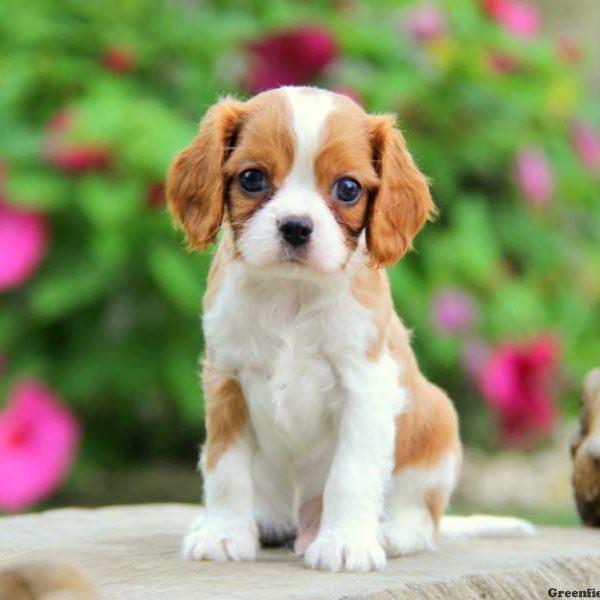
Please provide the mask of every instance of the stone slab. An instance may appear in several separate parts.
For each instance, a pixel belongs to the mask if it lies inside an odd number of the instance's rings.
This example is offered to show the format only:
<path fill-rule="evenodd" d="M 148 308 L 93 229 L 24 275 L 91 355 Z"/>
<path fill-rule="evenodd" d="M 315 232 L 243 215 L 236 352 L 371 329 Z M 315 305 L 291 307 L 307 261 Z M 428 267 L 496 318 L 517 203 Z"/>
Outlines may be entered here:
<path fill-rule="evenodd" d="M 78 565 L 95 586 L 101 597 L 111 600 L 146 600 L 150 599 L 183 600 L 221 599 L 232 600 L 323 600 L 352 599 L 389 600 L 398 599 L 547 598 L 549 587 L 566 590 L 597 588 L 600 598 L 600 530 L 542 528 L 535 537 L 526 539 L 440 541 L 438 552 L 390 560 L 386 572 L 363 574 L 335 574 L 309 571 L 290 550 L 261 551 L 258 561 L 253 563 L 186 562 L 179 558 L 179 543 L 191 520 L 199 514 L 200 507 L 180 504 L 159 504 L 85 509 L 69 508 L 33 514 L 0 518 L 0 568 L 31 561 L 64 559 Z"/>

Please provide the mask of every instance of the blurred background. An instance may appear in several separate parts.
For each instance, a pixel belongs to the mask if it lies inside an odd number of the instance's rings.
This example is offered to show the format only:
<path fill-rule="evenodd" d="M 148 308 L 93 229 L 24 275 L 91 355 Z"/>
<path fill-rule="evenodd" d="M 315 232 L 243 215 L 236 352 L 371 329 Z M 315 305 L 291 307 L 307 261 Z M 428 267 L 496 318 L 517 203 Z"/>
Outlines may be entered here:
<path fill-rule="evenodd" d="M 201 496 L 195 465 L 203 434 L 203 404 L 195 365 L 202 347 L 198 308 L 211 255 L 189 255 L 172 227 L 164 203 L 164 176 L 171 157 L 192 139 L 203 112 L 222 93 L 244 96 L 281 84 L 315 84 L 350 95 L 370 111 L 395 111 L 418 163 L 431 180 L 441 217 L 420 235 L 414 252 L 390 271 L 396 307 L 414 333 L 414 345 L 424 373 L 449 391 L 459 410 L 467 452 L 464 477 L 454 506 L 458 510 L 490 510 L 528 515 L 539 522 L 576 523 L 569 482 L 568 436 L 575 430 L 582 376 L 600 362 L 598 339 L 600 332 L 600 4 L 595 0 L 422 0 L 417 1 L 109 0 L 101 3 L 70 0 L 25 0 L 0 6 L 0 513 L 68 504 L 88 505 L 144 501 L 195 501 Z"/>

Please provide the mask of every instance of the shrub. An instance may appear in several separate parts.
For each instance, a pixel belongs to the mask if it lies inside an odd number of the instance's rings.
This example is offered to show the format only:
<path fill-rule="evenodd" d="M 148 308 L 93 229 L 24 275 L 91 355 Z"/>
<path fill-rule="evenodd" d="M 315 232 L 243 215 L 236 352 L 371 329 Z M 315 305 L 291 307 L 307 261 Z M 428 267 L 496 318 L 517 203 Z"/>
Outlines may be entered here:
<path fill-rule="evenodd" d="M 38 224 L 38 254 L 31 254 L 0 292 L 0 353 L 5 357 L 0 389 L 4 396 L 24 376 L 43 380 L 83 421 L 83 444 L 77 473 L 94 466 L 113 467 L 156 458 L 190 456 L 201 432 L 202 408 L 195 364 L 202 344 L 198 316 L 209 256 L 185 254 L 164 208 L 162 184 L 169 160 L 193 137 L 200 116 L 220 93 L 244 94 L 273 82 L 273 75 L 288 82 L 307 82 L 340 90 L 359 98 L 368 110 L 397 112 L 413 153 L 431 182 L 442 217 L 417 240 L 417 251 L 391 270 L 393 293 L 400 313 L 415 331 L 414 344 L 425 373 L 450 391 L 465 419 L 467 440 L 490 443 L 488 415 L 475 382 L 495 344 L 524 343 L 541 335 L 554 337 L 561 349 L 562 410 L 573 411 L 573 383 L 598 360 L 594 332 L 600 331 L 600 278 L 598 177 L 600 146 L 595 128 L 599 110 L 582 92 L 577 65 L 579 50 L 572 44 L 543 37 L 536 9 L 517 1 L 378 2 L 208 1 L 201 3 L 131 0 L 104 3 L 39 0 L 0 8 L 0 116 L 0 157 L 4 166 L 0 206 L 0 269 L 16 268 L 20 245 L 6 237 L 16 227 L 7 214 Z"/>

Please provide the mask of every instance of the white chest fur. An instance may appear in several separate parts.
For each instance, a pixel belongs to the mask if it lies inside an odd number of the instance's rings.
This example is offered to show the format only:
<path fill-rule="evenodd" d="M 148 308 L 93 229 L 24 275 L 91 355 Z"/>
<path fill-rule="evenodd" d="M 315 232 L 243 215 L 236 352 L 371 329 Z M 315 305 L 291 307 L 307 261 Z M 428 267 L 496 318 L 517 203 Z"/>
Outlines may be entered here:
<path fill-rule="evenodd" d="M 233 373 L 240 382 L 246 398 L 259 447 L 267 454 L 277 456 L 277 460 L 295 461 L 299 456 L 307 459 L 334 441 L 338 414 L 345 390 L 364 366 L 368 346 L 375 333 L 369 311 L 354 298 L 345 275 L 327 277 L 326 283 L 291 277 L 274 278 L 271 273 L 266 279 L 251 273 L 241 264 L 233 263 L 228 266 L 220 289 L 210 310 L 204 315 L 204 331 L 216 366 Z"/>

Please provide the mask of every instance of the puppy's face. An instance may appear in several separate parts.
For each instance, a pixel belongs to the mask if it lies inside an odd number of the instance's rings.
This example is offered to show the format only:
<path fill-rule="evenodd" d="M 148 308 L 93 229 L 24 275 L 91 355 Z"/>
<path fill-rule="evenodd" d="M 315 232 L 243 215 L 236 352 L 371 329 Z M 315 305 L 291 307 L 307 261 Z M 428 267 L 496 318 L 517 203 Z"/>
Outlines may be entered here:
<path fill-rule="evenodd" d="M 214 241 L 224 215 L 231 224 L 238 256 L 249 265 L 260 268 L 283 267 L 290 271 L 308 269 L 328 274 L 343 269 L 357 245 L 361 231 L 366 230 L 367 246 L 373 266 L 387 266 L 397 261 L 408 249 L 414 236 L 434 210 L 426 180 L 415 166 L 391 117 L 367 115 L 360 107 L 345 97 L 313 88 L 281 88 L 257 96 L 245 103 L 230 99 L 224 99 L 209 110 L 194 141 L 173 162 L 168 177 L 168 200 L 175 218 L 184 228 L 192 248 L 201 248 Z"/>

